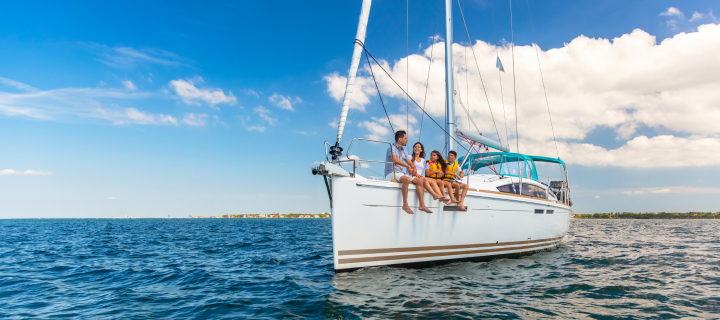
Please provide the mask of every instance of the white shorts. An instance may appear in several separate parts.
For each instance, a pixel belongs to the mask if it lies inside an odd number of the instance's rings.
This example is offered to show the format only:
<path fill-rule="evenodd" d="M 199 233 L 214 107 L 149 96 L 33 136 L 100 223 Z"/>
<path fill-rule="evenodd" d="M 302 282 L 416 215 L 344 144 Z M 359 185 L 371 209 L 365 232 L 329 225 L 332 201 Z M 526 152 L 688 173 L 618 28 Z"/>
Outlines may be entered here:
<path fill-rule="evenodd" d="M 395 179 L 399 182 L 401 177 L 405 176 L 409 178 L 410 182 L 411 181 L 415 178 L 405 173 L 397 172 L 393 173 L 389 173 L 386 177 L 387 182 L 388 181 L 393 181 L 391 180 Z"/>

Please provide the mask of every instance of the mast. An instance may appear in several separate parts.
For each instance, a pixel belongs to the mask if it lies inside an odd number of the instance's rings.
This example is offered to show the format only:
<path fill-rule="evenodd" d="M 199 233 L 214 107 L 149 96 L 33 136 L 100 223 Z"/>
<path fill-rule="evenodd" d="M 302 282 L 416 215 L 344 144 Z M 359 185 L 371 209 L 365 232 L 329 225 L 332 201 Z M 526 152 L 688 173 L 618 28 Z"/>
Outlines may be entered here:
<path fill-rule="evenodd" d="M 364 45 L 369 14 L 372 0 L 363 0 L 361 12 L 356 34 L 353 53 L 346 86 L 338 128 L 337 139 L 335 146 L 330 149 L 334 160 L 341 155 L 342 150 L 339 146 L 344 129 L 354 87 L 354 84 L 363 49 L 362 45 L 356 42 L 358 41 Z"/>
<path fill-rule="evenodd" d="M 446 30 L 445 53 L 446 93 L 446 133 L 446 143 L 448 147 L 448 151 L 456 151 L 456 144 L 454 138 L 456 128 L 455 124 L 454 101 L 453 68 L 452 39 L 452 0 L 445 0 L 445 15 Z"/>

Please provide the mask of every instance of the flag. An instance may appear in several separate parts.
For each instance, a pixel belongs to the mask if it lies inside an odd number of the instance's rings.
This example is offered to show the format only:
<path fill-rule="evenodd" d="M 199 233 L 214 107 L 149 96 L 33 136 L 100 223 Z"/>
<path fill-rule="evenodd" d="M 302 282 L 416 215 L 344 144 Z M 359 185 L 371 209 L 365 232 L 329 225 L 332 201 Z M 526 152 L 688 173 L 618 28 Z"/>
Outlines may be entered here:
<path fill-rule="evenodd" d="M 504 72 L 504 69 L 500 59 L 498 58 L 500 57 L 497 57 L 496 68 L 497 68 L 501 71 Z"/>

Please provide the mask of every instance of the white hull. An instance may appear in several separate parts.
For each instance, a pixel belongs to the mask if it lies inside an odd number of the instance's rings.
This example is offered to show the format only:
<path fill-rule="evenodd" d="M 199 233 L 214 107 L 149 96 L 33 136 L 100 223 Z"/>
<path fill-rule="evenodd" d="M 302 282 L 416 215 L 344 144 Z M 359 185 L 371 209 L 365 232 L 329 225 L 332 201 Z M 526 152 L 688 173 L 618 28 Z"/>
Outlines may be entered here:
<path fill-rule="evenodd" d="M 570 207 L 553 201 L 489 191 L 468 191 L 465 203 L 467 211 L 445 211 L 454 208 L 435 201 L 426 191 L 424 199 L 425 203 L 434 213 L 430 214 L 417 210 L 418 202 L 414 187 L 410 185 L 409 202 L 416 214 L 410 215 L 401 210 L 402 198 L 399 183 L 369 180 L 356 175 L 356 178 L 346 177 L 332 177 L 333 210 L 332 215 L 334 265 L 336 271 L 345 271 L 372 266 L 418 264 L 452 260 L 479 260 L 498 256 L 519 255 L 557 247 L 568 229 L 572 211 Z M 546 210 L 554 210 L 549 215 Z M 540 209 L 543 213 L 534 213 Z"/>

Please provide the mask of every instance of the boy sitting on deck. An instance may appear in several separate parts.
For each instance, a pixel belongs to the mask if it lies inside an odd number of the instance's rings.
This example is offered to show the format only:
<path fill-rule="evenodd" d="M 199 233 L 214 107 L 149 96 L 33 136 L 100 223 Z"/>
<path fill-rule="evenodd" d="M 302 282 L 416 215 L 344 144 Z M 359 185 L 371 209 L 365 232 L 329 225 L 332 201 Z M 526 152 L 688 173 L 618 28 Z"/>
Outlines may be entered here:
<path fill-rule="evenodd" d="M 468 189 L 468 185 L 463 183 L 458 180 L 464 177 L 464 172 L 460 169 L 457 160 L 457 153 L 451 150 L 448 154 L 447 159 L 447 169 L 445 175 L 444 180 L 452 183 L 452 188 L 455 194 L 455 198 L 459 200 L 458 207 L 466 212 L 467 208 L 464 204 L 464 200 L 466 196 Z M 459 194 L 462 189 L 462 195 Z M 456 182 L 456 178 L 458 179 Z"/>

